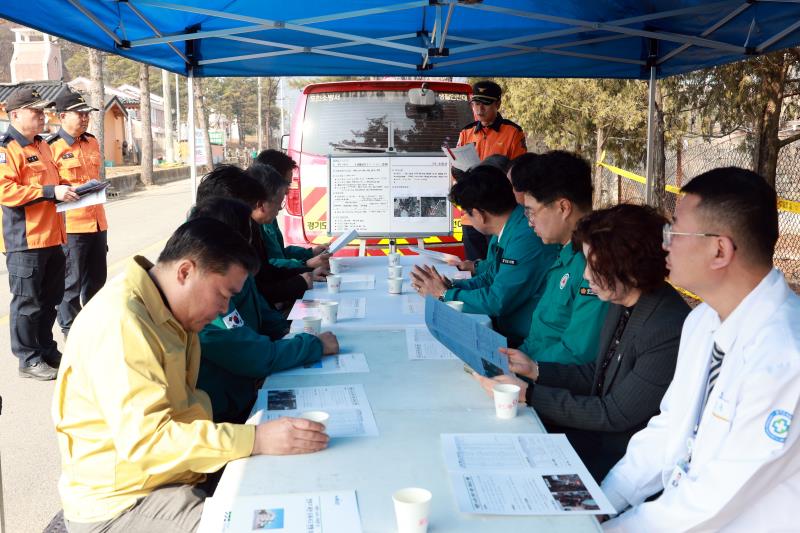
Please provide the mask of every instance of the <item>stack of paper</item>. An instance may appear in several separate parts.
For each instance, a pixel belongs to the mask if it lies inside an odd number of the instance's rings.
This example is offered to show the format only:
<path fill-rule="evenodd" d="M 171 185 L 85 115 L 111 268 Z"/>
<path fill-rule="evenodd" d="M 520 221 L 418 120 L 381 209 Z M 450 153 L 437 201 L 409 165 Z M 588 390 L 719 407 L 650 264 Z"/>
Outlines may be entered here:
<path fill-rule="evenodd" d="M 472 142 L 465 145 L 453 148 L 443 146 L 442 150 L 446 155 L 451 166 L 459 170 L 466 171 L 480 164 L 481 162 L 475 146 Z"/>
<path fill-rule="evenodd" d="M 406 328 L 406 337 L 407 353 L 410 360 L 448 360 L 459 359 L 454 354 L 432 336 L 425 326 L 419 326 Z"/>
<path fill-rule="evenodd" d="M 305 376 L 327 374 L 358 373 L 369 373 L 369 368 L 364 353 L 341 353 L 336 355 L 324 356 L 319 362 L 300 367 L 294 368 L 273 374 L 273 376 L 285 375 L 296 376 Z"/>
<path fill-rule="evenodd" d="M 349 437 L 378 436 L 378 428 L 363 385 L 349 385 L 287 388 L 283 389 L 260 389 L 254 408 L 255 414 L 249 418 L 248 423 L 257 424 L 284 417 L 296 417 L 304 412 L 320 410 L 329 413 L 330 418 L 326 424 L 326 433 L 331 437 Z"/>
<path fill-rule="evenodd" d="M 363 319 L 366 315 L 366 297 L 341 297 L 335 300 L 339 302 L 338 313 L 338 321 L 352 319 Z M 321 311 L 320 304 L 326 300 L 319 299 L 305 299 L 296 301 L 288 317 L 289 320 L 302 320 L 305 316 L 321 317 Z"/>
<path fill-rule="evenodd" d="M 462 512 L 481 514 L 525 515 L 614 514 L 615 510 L 585 467 L 564 434 L 441 434 L 441 440 L 445 463 L 459 507 Z"/>
<path fill-rule="evenodd" d="M 272 530 L 293 533 L 358 533 L 362 531 L 359 511 L 355 491 L 351 490 L 293 494 L 276 494 L 227 498 L 219 493 L 212 498 L 206 498 L 198 533 L 235 533 L 266 530 Z"/>

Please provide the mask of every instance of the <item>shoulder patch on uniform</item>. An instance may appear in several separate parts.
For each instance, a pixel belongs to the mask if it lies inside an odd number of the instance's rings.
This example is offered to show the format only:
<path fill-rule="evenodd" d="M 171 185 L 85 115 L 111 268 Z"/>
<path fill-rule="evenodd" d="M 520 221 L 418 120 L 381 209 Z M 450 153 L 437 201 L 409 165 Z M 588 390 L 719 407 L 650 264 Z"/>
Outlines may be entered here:
<path fill-rule="evenodd" d="M 501 259 L 501 263 L 509 265 L 517 265 L 517 260 L 513 259 L 503 258 Z"/>
<path fill-rule="evenodd" d="M 60 157 L 63 159 L 69 159 L 74 158 L 74 153 L 72 152 L 66 152 Z"/>
<path fill-rule="evenodd" d="M 34 155 L 27 157 L 26 160 L 29 163 L 31 163 L 39 161 L 39 160 L 38 156 Z"/>
<path fill-rule="evenodd" d="M 510 120 L 503 118 L 502 120 L 502 124 L 504 124 L 512 126 L 518 130 L 523 132 L 523 128 L 521 126 Z"/>
<path fill-rule="evenodd" d="M 244 322 L 241 316 L 235 308 L 232 312 L 222 318 L 223 322 L 227 329 L 233 329 L 245 326 L 244 325 Z"/>
<path fill-rule="evenodd" d="M 562 276 L 560 280 L 559 285 L 560 290 L 563 290 L 566 286 L 569 280 L 570 276 L 571 275 L 567 272 Z"/>
<path fill-rule="evenodd" d="M 467 130 L 474 129 L 479 122 L 480 121 L 477 121 L 470 123 L 463 127 L 462 130 Z"/>
<path fill-rule="evenodd" d="M 773 410 L 768 416 L 765 426 L 765 434 L 771 439 L 780 443 L 784 443 L 788 435 L 791 422 L 793 417 L 792 414 L 782 410 Z"/>
<path fill-rule="evenodd" d="M 579 290 L 579 294 L 585 296 L 597 296 L 597 295 L 591 288 L 587 287 L 581 287 Z"/>

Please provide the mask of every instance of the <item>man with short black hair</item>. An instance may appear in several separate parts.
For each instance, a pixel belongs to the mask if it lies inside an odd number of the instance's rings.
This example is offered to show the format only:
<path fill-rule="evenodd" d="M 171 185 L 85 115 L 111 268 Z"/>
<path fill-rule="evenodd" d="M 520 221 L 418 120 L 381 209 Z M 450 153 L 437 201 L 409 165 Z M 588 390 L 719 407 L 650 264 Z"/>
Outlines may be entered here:
<path fill-rule="evenodd" d="M 55 203 L 59 201 L 73 201 L 79 199 L 70 184 L 59 175 L 48 145 L 39 134 L 44 130 L 44 108 L 52 106 L 52 102 L 46 100 L 31 86 L 22 86 L 12 92 L 5 105 L 11 123 L 6 132 L 0 136 L 0 204 L 2 208 L 0 239 L 0 251 L 6 255 L 9 286 L 12 295 L 9 314 L 11 351 L 18 359 L 20 377 L 47 380 L 55 379 L 61 355 L 51 332 L 56 319 L 56 306 L 61 302 L 64 291 L 65 258 L 61 246 L 67 241 L 63 216 L 56 212 Z"/>
<path fill-rule="evenodd" d="M 777 195 L 757 173 L 731 166 L 713 170 L 696 177 L 683 187 L 672 224 L 665 225 L 663 246 L 668 252 L 666 260 L 672 282 L 697 294 L 704 301 L 690 313 L 684 324 L 675 376 L 662 401 L 659 414 L 631 439 L 625 455 L 601 483 L 614 508 L 624 512 L 603 525 L 606 531 L 789 531 L 798 528 L 792 511 L 800 485 L 800 431 L 790 430 L 800 397 L 800 298 L 789 288 L 782 273 L 774 268 L 772 258 L 778 237 Z"/>
<path fill-rule="evenodd" d="M 586 264 L 582 251 L 573 248 L 571 238 L 578 221 L 592 210 L 592 196 L 591 173 L 588 163 L 577 155 L 563 151 L 553 151 L 538 155 L 526 154 L 517 160 L 511 170 L 512 184 L 516 190 L 524 193 L 524 208 L 529 224 L 546 244 L 556 244 L 560 249 L 546 276 L 544 291 L 533 312 L 527 336 L 517 352 L 539 362 L 552 362 L 566 364 L 583 364 L 593 360 L 607 307 L 592 291 L 583 275 Z"/>
<path fill-rule="evenodd" d="M 496 82 L 484 80 L 474 84 L 472 88 L 471 105 L 475 121 L 465 126 L 459 134 L 458 146 L 474 143 L 479 159 L 483 160 L 493 155 L 502 155 L 511 160 L 527 152 L 525 135 L 521 127 L 515 123 L 502 117 L 499 111 L 501 105 L 502 89 Z M 488 248 L 487 238 L 469 224 L 469 218 L 463 215 L 461 220 L 466 259 L 471 260 L 481 260 L 486 257 Z"/>
<path fill-rule="evenodd" d="M 290 368 L 318 362 L 322 355 L 336 354 L 339 348 L 336 336 L 329 332 L 323 332 L 316 336 L 304 333 L 284 339 L 288 324 L 257 291 L 253 277 L 249 275 L 241 290 L 231 298 L 229 308 L 204 327 L 199 334 L 202 356 L 197 386 L 209 394 L 212 404 L 214 421 L 244 423 L 256 398 L 257 389 L 269 374 Z M 241 201 L 217 196 L 201 200 L 192 209 L 189 219 L 208 217 L 221 221 L 243 236 L 249 235 L 251 228 L 251 209 Z"/>
<path fill-rule="evenodd" d="M 237 199 L 251 206 L 253 219 L 250 240 L 262 262 L 259 270 L 255 276 L 256 284 L 263 297 L 273 305 L 293 301 L 302 297 L 306 290 L 313 288 L 313 274 L 302 269 L 280 269 L 266 262 L 266 252 L 256 219 L 262 219 L 278 212 L 279 208 L 275 206 L 276 198 L 270 197 L 260 182 L 239 167 L 232 165 L 219 165 L 202 179 L 197 191 L 198 201 L 215 196 L 220 196 Z"/>
<path fill-rule="evenodd" d="M 464 301 L 464 312 L 490 315 L 497 331 L 506 336 L 510 346 L 517 346 L 528 332 L 532 312 L 541 295 L 544 275 L 557 254 L 555 247 L 545 245 L 527 226 L 523 208 L 516 203 L 511 185 L 503 172 L 493 166 L 477 166 L 452 186 L 449 200 L 460 205 L 473 226 L 483 234 L 492 236 L 486 265 L 481 274 L 471 279 L 450 281 L 442 276 L 432 267 L 415 267 L 411 274 L 412 284 L 421 296 L 431 295 L 443 301 Z"/>
<path fill-rule="evenodd" d="M 296 246 L 285 246 L 283 237 L 276 217 L 272 223 L 261 224 L 261 229 L 270 263 L 277 267 L 288 268 L 300 268 L 304 267 L 315 268 L 320 266 L 328 268 L 328 262 L 327 245 L 317 245 L 311 248 Z M 270 149 L 261 152 L 256 159 L 257 163 L 270 166 L 286 181 L 286 187 L 284 198 L 292 184 L 292 174 L 297 165 L 293 159 L 281 151 Z"/>
<path fill-rule="evenodd" d="M 62 472 L 59 487 L 69 533 L 100 532 L 158 531 L 194 532 L 199 524 L 205 493 L 196 486 L 209 473 L 217 471 L 229 461 L 251 455 L 310 453 L 326 447 L 328 439 L 321 424 L 289 417 L 258 425 L 214 424 L 208 395 L 195 387 L 201 358 L 197 333 L 216 316 L 227 311 L 230 298 L 240 290 L 250 272 L 258 268 L 258 259 L 247 241 L 217 219 L 197 218 L 181 225 L 167 242 L 155 265 L 138 255 L 129 262 L 124 275 L 107 284 L 84 308 L 73 323 L 54 393 L 52 413 L 62 462 Z"/>

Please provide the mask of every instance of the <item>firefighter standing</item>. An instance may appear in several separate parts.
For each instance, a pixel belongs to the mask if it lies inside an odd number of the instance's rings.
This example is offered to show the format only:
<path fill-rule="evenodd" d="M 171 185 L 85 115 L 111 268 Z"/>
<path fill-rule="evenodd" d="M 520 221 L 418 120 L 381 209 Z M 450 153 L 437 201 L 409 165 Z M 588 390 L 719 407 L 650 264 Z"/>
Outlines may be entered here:
<path fill-rule="evenodd" d="M 6 133 L 0 137 L 0 203 L 2 207 L 0 243 L 0 251 L 5 253 L 12 300 L 10 306 L 10 332 L 12 353 L 19 359 L 19 376 L 41 380 L 55 379 L 61 356 L 51 331 L 56 317 L 56 307 L 63 296 L 65 260 L 61 246 L 66 240 L 64 220 L 56 211 L 55 201 L 75 201 L 78 197 L 73 188 L 61 180 L 47 143 L 37 134 L 44 129 L 44 108 L 53 104 L 43 99 L 33 87 L 20 87 L 10 95 L 5 107 L 11 123 Z"/>
<path fill-rule="evenodd" d="M 527 152 L 525 135 L 521 127 L 515 123 L 502 117 L 499 112 L 502 91 L 499 85 L 491 81 L 480 81 L 473 85 L 471 103 L 473 114 L 477 120 L 465 126 L 460 132 L 458 146 L 473 143 L 481 161 L 494 154 L 506 156 L 511 160 Z M 467 260 L 485 260 L 488 246 L 487 238 L 471 226 L 464 215 L 462 218 L 463 243 Z"/>
<path fill-rule="evenodd" d="M 63 333 L 67 335 L 77 313 L 105 283 L 107 275 L 107 223 L 103 205 L 99 204 L 66 211 L 67 243 L 63 248 L 66 259 L 66 273 L 63 299 L 58 309 L 58 321 Z M 55 104 L 61 123 L 59 131 L 47 140 L 62 179 L 77 187 L 91 180 L 98 180 L 103 159 L 97 139 L 86 131 L 89 123 L 90 112 L 97 110 L 86 103 L 82 95 L 69 91 L 56 99 Z"/>

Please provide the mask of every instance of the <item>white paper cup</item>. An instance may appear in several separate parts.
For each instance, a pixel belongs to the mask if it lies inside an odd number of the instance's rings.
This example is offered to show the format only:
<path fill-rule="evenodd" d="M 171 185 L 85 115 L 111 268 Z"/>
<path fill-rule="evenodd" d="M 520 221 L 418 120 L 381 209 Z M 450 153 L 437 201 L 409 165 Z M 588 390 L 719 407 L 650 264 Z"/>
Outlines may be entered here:
<path fill-rule="evenodd" d="M 326 279 L 328 291 L 330 293 L 340 293 L 342 279 L 341 276 L 332 274 L 328 275 Z"/>
<path fill-rule="evenodd" d="M 322 302 L 320 305 L 321 313 L 321 317 L 323 322 L 328 324 L 332 324 L 336 323 L 338 318 L 338 314 L 339 302 L 333 301 L 329 301 L 327 302 Z"/>
<path fill-rule="evenodd" d="M 430 491 L 420 488 L 405 488 L 395 492 L 392 497 L 394 504 L 398 529 L 398 533 L 427 533 L 430 509 L 430 503 L 432 496 Z"/>
<path fill-rule="evenodd" d="M 389 255 L 388 253 L 389 266 L 395 266 L 399 265 L 401 254 L 397 253 L 390 253 Z"/>
<path fill-rule="evenodd" d="M 318 317 L 308 316 L 303 318 L 303 332 L 318 336 L 321 331 L 322 318 Z"/>
<path fill-rule="evenodd" d="M 453 309 L 459 312 L 463 312 L 464 304 L 464 302 L 460 301 L 447 301 L 446 304 L 447 305 Z"/>
<path fill-rule="evenodd" d="M 495 384 L 493 387 L 493 392 L 497 417 L 503 419 L 512 419 L 517 415 L 519 393 L 521 389 L 518 385 L 508 384 Z"/>
<path fill-rule="evenodd" d="M 388 289 L 390 294 L 401 294 L 402 292 L 403 278 L 388 278 Z"/>
<path fill-rule="evenodd" d="M 332 274 L 340 274 L 342 270 L 343 263 L 342 258 L 332 257 L 329 260 L 329 269 Z"/>
<path fill-rule="evenodd" d="M 307 411 L 300 414 L 298 418 L 304 419 L 319 423 L 326 427 L 328 421 L 330 417 L 329 413 L 322 411 Z"/>
<path fill-rule="evenodd" d="M 403 265 L 394 265 L 388 267 L 388 278 L 403 278 Z"/>

